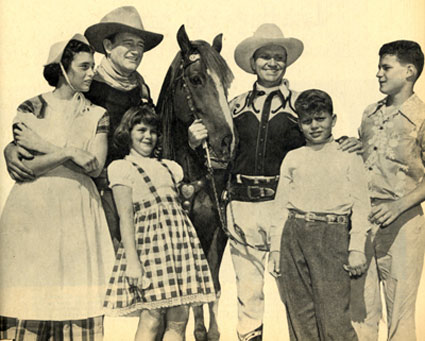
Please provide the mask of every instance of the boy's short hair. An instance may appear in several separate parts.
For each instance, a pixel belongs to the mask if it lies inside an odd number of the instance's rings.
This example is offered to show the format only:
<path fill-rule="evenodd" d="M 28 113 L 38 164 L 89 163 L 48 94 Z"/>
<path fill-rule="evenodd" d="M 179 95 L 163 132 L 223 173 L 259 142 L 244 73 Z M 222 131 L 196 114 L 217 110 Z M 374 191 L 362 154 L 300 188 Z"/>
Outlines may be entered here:
<path fill-rule="evenodd" d="M 332 115 L 333 113 L 333 105 L 331 97 L 325 92 L 321 90 L 315 89 L 311 89 L 304 91 L 300 94 L 295 102 L 295 110 L 299 116 L 304 115 L 311 115 L 325 111 Z"/>
<path fill-rule="evenodd" d="M 385 55 L 394 55 L 398 58 L 399 62 L 404 64 L 408 63 L 412 64 L 416 67 L 417 71 L 416 79 L 418 79 L 423 70 L 424 64 L 424 55 L 419 44 L 413 41 L 405 40 L 398 40 L 391 42 L 387 43 L 382 46 L 379 51 L 379 56 L 381 57 Z"/>

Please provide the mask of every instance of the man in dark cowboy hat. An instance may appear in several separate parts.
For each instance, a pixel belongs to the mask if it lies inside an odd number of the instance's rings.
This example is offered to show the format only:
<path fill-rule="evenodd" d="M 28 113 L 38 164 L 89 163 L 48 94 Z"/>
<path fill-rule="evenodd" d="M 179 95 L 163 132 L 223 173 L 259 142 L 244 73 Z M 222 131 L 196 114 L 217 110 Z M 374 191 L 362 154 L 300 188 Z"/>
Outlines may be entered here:
<path fill-rule="evenodd" d="M 262 340 L 264 301 L 263 287 L 266 260 L 269 248 L 269 212 L 277 184 L 280 165 L 287 152 L 303 145 L 305 141 L 297 125 L 297 116 L 294 110 L 294 103 L 298 93 L 289 88 L 289 84 L 283 77 L 287 67 L 297 60 L 303 51 L 303 42 L 294 38 L 285 38 L 279 28 L 273 24 L 262 24 L 252 36 L 242 41 L 235 49 L 235 62 L 245 71 L 258 77 L 251 90 L 233 99 L 230 104 L 235 126 L 239 140 L 231 173 L 231 183 L 229 191 L 230 202 L 227 208 L 228 229 L 233 236 L 230 241 L 230 249 L 236 275 L 238 298 L 238 332 L 239 340 Z M 196 122 L 189 128 L 190 144 L 194 149 L 208 136 L 202 123 Z"/>
<path fill-rule="evenodd" d="M 112 144 L 112 136 L 124 113 L 131 107 L 137 105 L 142 101 L 152 102 L 149 89 L 142 77 L 136 70 L 140 64 L 144 53 L 157 46 L 163 40 L 163 35 L 151 32 L 145 30 L 140 16 L 137 10 L 131 6 L 126 6 L 115 9 L 106 15 L 97 23 L 87 28 L 85 35 L 96 51 L 105 55 L 99 65 L 90 90 L 85 96 L 94 103 L 106 108 L 110 117 L 110 132 L 108 138 L 108 153 L 104 171 L 95 181 L 101 195 L 103 205 L 114 244 L 117 249 L 120 236 L 118 219 L 111 191 L 108 187 L 106 175 L 106 168 L 110 162 L 123 156 Z"/>
<path fill-rule="evenodd" d="M 149 51 L 160 43 L 163 38 L 161 34 L 153 33 L 145 30 L 139 14 L 133 6 L 124 6 L 113 10 L 101 19 L 99 23 L 91 26 L 86 30 L 85 35 L 96 51 L 105 55 L 96 71 L 95 77 L 89 92 L 84 95 L 95 104 L 106 108 L 110 117 L 110 130 L 108 138 L 108 152 L 105 169 L 112 160 L 122 157 L 112 144 L 112 136 L 126 110 L 142 101 L 152 102 L 148 87 L 140 74 L 136 71 L 142 59 L 144 52 Z M 102 197 L 102 201 L 113 241 L 116 248 L 120 237 L 117 216 L 111 192 L 107 185 L 106 170 L 95 180 Z M 10 175 L 15 181 L 25 181 L 32 180 L 34 176 L 19 160 L 23 157 L 32 157 L 24 150 L 18 149 L 15 145 L 9 144 L 5 150 L 5 157 Z"/>

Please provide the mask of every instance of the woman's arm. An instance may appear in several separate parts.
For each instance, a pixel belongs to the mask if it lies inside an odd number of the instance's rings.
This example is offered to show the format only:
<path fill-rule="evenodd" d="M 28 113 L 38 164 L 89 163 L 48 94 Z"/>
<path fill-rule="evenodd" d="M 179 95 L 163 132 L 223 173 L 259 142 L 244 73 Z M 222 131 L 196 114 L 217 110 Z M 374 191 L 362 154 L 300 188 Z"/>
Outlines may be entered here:
<path fill-rule="evenodd" d="M 137 253 L 136 246 L 135 233 L 134 218 L 132 196 L 132 188 L 124 185 L 113 185 L 112 190 L 119 217 L 121 237 L 126 252 L 127 264 L 126 275 L 130 285 L 141 286 L 142 284 L 142 274 L 143 270 Z"/>
<path fill-rule="evenodd" d="M 65 162 L 71 158 L 71 152 L 68 148 L 63 148 L 51 153 L 42 155 L 34 156 L 34 158 L 30 160 L 26 159 L 22 160 L 23 165 L 31 170 L 35 177 L 39 176 L 61 165 Z"/>
<path fill-rule="evenodd" d="M 73 147 L 69 147 L 67 151 L 67 157 L 64 159 L 61 158 L 64 149 L 44 140 L 30 128 L 23 123 L 18 123 L 14 125 L 14 136 L 17 144 L 22 147 L 44 155 L 37 156 L 31 161 L 24 162 L 24 165 L 33 170 L 34 166 L 37 170 L 34 175 L 40 175 L 40 171 L 43 173 L 63 163 L 69 168 L 75 171 L 81 172 L 93 177 L 97 177 L 102 170 L 106 159 L 107 151 L 107 133 L 97 133 L 89 152 Z M 54 166 L 56 160 L 62 162 L 56 162 L 56 166 Z M 52 155 L 49 157 L 43 157 L 48 155 Z M 39 158 L 43 156 L 41 160 Z"/>

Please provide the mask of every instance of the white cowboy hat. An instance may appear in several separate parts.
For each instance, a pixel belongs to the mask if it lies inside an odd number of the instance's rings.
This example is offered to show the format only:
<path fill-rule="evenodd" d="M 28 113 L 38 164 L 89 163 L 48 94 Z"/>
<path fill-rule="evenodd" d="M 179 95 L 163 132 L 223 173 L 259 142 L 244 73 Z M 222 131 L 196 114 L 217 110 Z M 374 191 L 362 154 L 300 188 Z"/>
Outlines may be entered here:
<path fill-rule="evenodd" d="M 234 57 L 237 65 L 245 71 L 249 73 L 254 73 L 250 62 L 256 50 L 267 45 L 275 45 L 282 46 L 287 52 L 287 60 L 286 65 L 288 66 L 297 60 L 302 53 L 304 48 L 303 43 L 299 40 L 295 38 L 285 38 L 279 27 L 275 24 L 265 23 L 258 27 L 253 36 L 245 39 L 235 48 Z"/>
<path fill-rule="evenodd" d="M 132 6 L 123 6 L 112 11 L 103 17 L 100 22 L 89 27 L 85 30 L 85 35 L 97 52 L 105 54 L 103 43 L 104 39 L 114 34 L 123 32 L 135 34 L 144 40 L 144 51 L 148 51 L 158 45 L 163 40 L 163 35 L 161 34 L 150 32 L 145 30 L 140 16 L 137 10 Z"/>
<path fill-rule="evenodd" d="M 58 42 L 52 45 L 50 49 L 49 54 L 47 61 L 45 65 L 56 63 L 60 63 L 61 60 L 65 49 L 68 44 L 71 40 L 76 40 L 81 42 L 89 46 L 90 46 L 90 44 L 86 38 L 81 34 L 76 33 L 71 39 L 64 41 Z"/>

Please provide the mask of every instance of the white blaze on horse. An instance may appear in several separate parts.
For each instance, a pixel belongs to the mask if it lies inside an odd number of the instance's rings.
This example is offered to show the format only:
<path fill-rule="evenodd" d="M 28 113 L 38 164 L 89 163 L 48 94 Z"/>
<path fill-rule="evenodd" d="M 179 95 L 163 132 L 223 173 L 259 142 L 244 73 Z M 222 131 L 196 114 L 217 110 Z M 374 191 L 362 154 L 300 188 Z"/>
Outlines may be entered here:
<path fill-rule="evenodd" d="M 220 294 L 219 269 L 227 239 L 223 230 L 224 218 L 217 206 L 221 194 L 225 188 L 228 172 L 227 168 L 230 162 L 235 143 L 232 117 L 228 105 L 227 92 L 233 79 L 233 74 L 220 54 L 222 43 L 222 34 L 216 36 L 212 45 L 200 40 L 190 41 L 183 25 L 178 31 L 177 38 L 180 49 L 169 68 L 160 93 L 157 109 L 163 121 L 163 133 L 162 140 L 164 157 L 175 160 L 184 168 L 184 183 L 181 187 L 183 203 L 195 227 L 203 249 L 208 261 L 213 278 L 216 291 Z M 208 333 L 205 327 L 202 306 L 193 308 L 195 320 L 195 340 L 219 340 L 219 332 L 217 322 L 218 300 L 209 305 L 210 319 Z M 204 146 L 194 150 L 189 147 L 188 138 L 188 128 L 195 119 L 201 119 L 208 131 L 208 139 Z"/>

